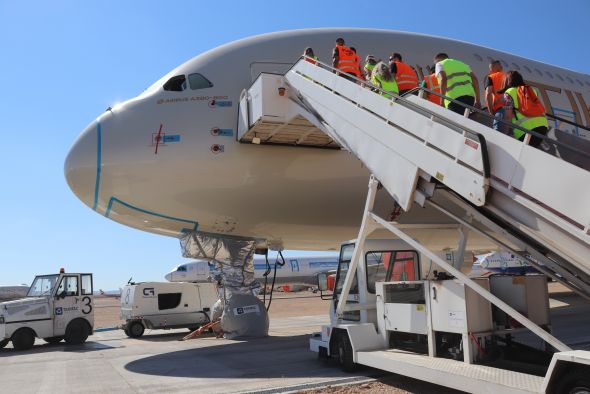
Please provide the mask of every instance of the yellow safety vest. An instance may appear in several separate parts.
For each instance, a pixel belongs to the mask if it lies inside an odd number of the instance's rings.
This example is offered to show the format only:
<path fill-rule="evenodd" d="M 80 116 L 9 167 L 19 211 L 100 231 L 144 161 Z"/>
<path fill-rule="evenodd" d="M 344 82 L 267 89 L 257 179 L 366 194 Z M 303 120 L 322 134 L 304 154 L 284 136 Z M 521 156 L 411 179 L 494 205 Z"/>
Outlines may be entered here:
<path fill-rule="evenodd" d="M 399 92 L 398 85 L 394 78 L 390 81 L 385 81 L 380 78 L 378 74 L 373 74 L 371 78 L 372 83 L 380 88 L 384 91 L 389 92 L 396 94 L 400 93 Z M 387 98 L 391 98 L 392 96 L 388 94 L 381 92 L 382 95 Z"/>
<path fill-rule="evenodd" d="M 512 99 L 514 105 L 512 123 L 513 123 L 528 130 L 543 126 L 548 128 L 548 122 L 545 116 L 526 117 L 517 111 L 520 106 L 518 100 L 518 87 L 511 87 L 505 91 Z M 520 139 L 525 133 L 524 131 L 514 128 L 513 129 L 513 134 L 515 138 Z M 539 96 L 539 92 L 537 88 L 533 87 L 537 96 Z"/>
<path fill-rule="evenodd" d="M 470 96 L 475 97 L 475 92 L 472 85 L 471 70 L 467 64 L 457 60 L 448 58 L 440 62 L 447 78 L 447 85 L 446 96 L 455 99 L 464 96 Z M 445 108 L 452 102 L 446 99 L 444 101 Z"/>

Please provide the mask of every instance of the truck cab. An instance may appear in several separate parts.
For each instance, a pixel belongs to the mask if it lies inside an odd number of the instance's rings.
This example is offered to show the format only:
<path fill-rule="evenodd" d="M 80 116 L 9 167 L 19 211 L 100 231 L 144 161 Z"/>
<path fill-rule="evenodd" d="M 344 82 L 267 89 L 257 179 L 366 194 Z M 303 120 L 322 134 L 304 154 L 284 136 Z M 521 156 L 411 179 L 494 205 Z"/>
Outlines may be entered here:
<path fill-rule="evenodd" d="M 351 327 L 365 326 L 378 327 L 377 312 L 377 284 L 382 282 L 399 281 L 413 281 L 418 280 L 430 273 L 432 266 L 430 259 L 422 256 L 401 239 L 370 239 L 365 241 L 361 255 L 362 262 L 358 264 L 346 301 L 347 309 L 343 311 L 342 316 L 337 316 L 336 310 L 352 258 L 355 246 L 355 241 L 349 241 L 342 244 L 339 259 L 330 306 L 330 325 L 322 326 L 322 333 L 316 333 L 310 340 L 311 350 L 318 352 L 322 356 L 338 356 L 345 332 Z M 322 291 L 326 291 L 328 282 L 327 275 L 323 273 L 318 275 L 318 286 Z M 453 252 L 443 254 L 445 258 L 452 259 Z"/>
<path fill-rule="evenodd" d="M 26 350 L 32 348 L 35 338 L 41 338 L 50 343 L 56 343 L 65 340 L 69 344 L 81 344 L 93 333 L 94 319 L 93 290 L 93 276 L 89 273 L 67 273 L 62 269 L 56 274 L 40 275 L 36 276 L 25 298 L 18 300 L 0 303 L 0 348 L 4 347 L 11 341 L 15 350 Z"/>

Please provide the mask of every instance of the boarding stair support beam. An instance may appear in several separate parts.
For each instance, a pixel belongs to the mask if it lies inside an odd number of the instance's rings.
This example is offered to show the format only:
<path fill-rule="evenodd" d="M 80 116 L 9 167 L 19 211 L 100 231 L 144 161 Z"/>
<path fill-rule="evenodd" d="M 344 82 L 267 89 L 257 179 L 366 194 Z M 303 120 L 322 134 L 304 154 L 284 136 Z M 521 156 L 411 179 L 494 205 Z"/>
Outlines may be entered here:
<path fill-rule="evenodd" d="M 414 192 L 403 183 L 394 184 L 391 173 L 396 171 L 398 178 L 415 176 L 412 166 L 403 166 L 408 162 L 444 185 L 469 203 L 491 212 L 517 229 L 520 234 L 527 237 L 551 252 L 557 262 L 565 261 L 570 271 L 579 276 L 590 275 L 590 172 L 483 125 L 416 96 L 395 97 L 391 101 L 365 87 L 368 83 L 359 81 L 353 82 L 340 76 L 326 64 L 315 65 L 302 60 L 286 73 L 287 89 L 292 88 L 306 107 L 316 112 L 330 134 L 339 136 L 344 147 L 350 150 L 363 162 L 404 209 L 412 202 L 407 196 L 413 192 L 416 201 L 419 193 Z M 476 146 L 482 155 L 482 162 L 489 165 L 491 192 L 485 196 L 485 204 L 478 204 L 454 184 L 460 177 L 446 172 L 445 163 L 433 155 L 426 155 L 427 159 L 433 159 L 436 169 L 425 168 L 421 155 L 406 149 L 407 145 L 396 140 L 396 131 L 423 142 L 430 150 L 448 155 L 459 163 L 470 165 L 468 149 L 470 145 Z M 379 154 L 383 147 L 378 128 L 378 122 L 390 125 L 386 138 L 399 150 L 404 160 Z M 449 134 L 453 129 L 463 140 L 463 150 L 455 151 L 460 144 L 449 143 Z M 479 171 L 483 167 L 471 166 Z M 364 121 L 371 117 L 373 121 Z"/>
<path fill-rule="evenodd" d="M 320 115 L 324 125 L 331 138 L 343 141 L 345 147 L 358 157 L 377 178 L 405 211 L 410 209 L 415 197 L 414 191 L 420 174 L 426 175 L 427 181 L 435 179 L 447 186 L 475 205 L 480 206 L 485 204 L 488 181 L 488 165 L 486 161 L 485 144 L 478 136 L 456 126 L 433 121 L 429 116 L 417 116 L 414 110 L 396 104 L 396 99 L 388 100 L 366 88 L 319 67 L 313 66 L 314 77 L 322 80 L 321 85 L 306 77 L 303 63 L 299 62 L 285 76 L 289 86 L 299 93 L 298 97 L 307 108 L 311 108 Z M 402 128 L 391 120 L 400 118 L 411 119 L 412 124 Z"/>
<path fill-rule="evenodd" d="M 510 233 L 512 237 L 525 239 L 530 255 L 545 256 L 547 264 L 560 280 L 578 290 L 590 287 L 590 250 L 590 172 L 469 119 L 415 96 L 388 99 L 370 90 L 370 84 L 341 77 L 329 66 L 319 63 L 314 65 L 302 59 L 289 70 L 282 81 L 277 75 L 267 94 L 249 89 L 240 104 L 243 133 L 249 133 L 258 120 L 249 115 L 265 112 L 256 108 L 266 103 L 283 100 L 315 122 L 316 127 L 327 134 L 342 147 L 357 156 L 381 182 L 403 209 L 407 211 L 414 200 L 420 205 L 444 191 L 439 182 L 488 217 L 497 217 L 496 225 L 504 228 L 498 233 Z M 448 158 L 455 164 L 474 170 L 476 179 L 464 179 L 447 170 Z M 479 201 L 470 194 L 475 188 L 482 197 Z M 277 86 L 285 87 L 285 96 L 279 96 Z M 491 190 L 486 195 L 487 181 Z M 411 139 L 418 144 L 406 143 Z"/>
<path fill-rule="evenodd" d="M 521 234 L 517 234 L 513 231 L 509 231 L 507 224 L 500 225 L 489 217 L 485 210 L 476 208 L 468 204 L 450 191 L 446 190 L 439 190 L 439 197 L 451 203 L 443 203 L 430 200 L 426 201 L 425 205 L 429 205 L 457 222 L 463 227 L 475 232 L 499 246 L 503 250 L 518 256 L 544 274 L 564 284 L 572 290 L 590 301 L 590 276 L 581 270 L 577 270 L 567 261 L 562 260 L 557 256 L 553 256 L 548 252 L 543 253 L 541 247 Z M 452 209 L 453 206 L 459 209 Z"/>
<path fill-rule="evenodd" d="M 424 255 L 455 278 L 507 314 L 559 351 L 571 351 L 569 347 L 519 312 L 468 277 L 460 271 L 399 228 L 395 222 L 388 222 L 372 212 L 377 190 L 378 182 L 373 174 L 369 180 L 368 193 L 359 234 L 356 241 L 353 254 L 336 308 L 337 316 L 342 317 L 347 305 L 348 297 L 359 261 L 362 261 L 361 255 L 366 237 L 379 227 L 386 229 Z"/>

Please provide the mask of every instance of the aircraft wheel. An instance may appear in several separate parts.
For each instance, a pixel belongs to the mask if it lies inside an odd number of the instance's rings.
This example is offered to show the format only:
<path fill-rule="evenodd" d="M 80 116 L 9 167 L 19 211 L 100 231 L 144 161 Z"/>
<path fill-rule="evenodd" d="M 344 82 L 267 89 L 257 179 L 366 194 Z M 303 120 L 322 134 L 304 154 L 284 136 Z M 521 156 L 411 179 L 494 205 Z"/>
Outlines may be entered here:
<path fill-rule="evenodd" d="M 588 371 L 580 369 L 567 374 L 561 377 L 555 391 L 556 393 L 573 394 L 586 394 L 590 392 L 590 378 L 588 375 Z"/>
<path fill-rule="evenodd" d="M 30 329 L 26 328 L 23 328 L 18 330 L 13 334 L 12 338 L 12 342 L 15 350 L 28 350 L 32 348 L 35 340 L 35 336 L 34 332 Z"/>
<path fill-rule="evenodd" d="M 84 343 L 87 339 L 89 335 L 89 331 L 88 324 L 84 320 L 80 319 L 75 319 L 69 323 L 66 329 L 65 338 L 66 343 L 72 345 L 76 345 Z"/>
<path fill-rule="evenodd" d="M 339 336 L 338 345 L 338 360 L 341 367 L 343 371 L 348 372 L 353 372 L 357 369 L 357 365 L 354 361 L 353 356 L 353 351 L 348 334 L 344 332 Z"/>
<path fill-rule="evenodd" d="M 145 329 L 142 323 L 138 321 L 134 321 L 129 324 L 127 329 L 128 335 L 129 337 L 134 338 L 138 338 L 142 336 L 143 336 Z"/>
<path fill-rule="evenodd" d="M 60 336 L 59 336 L 57 337 L 53 337 L 43 338 L 44 341 L 50 344 L 55 344 L 60 342 L 65 338 Z"/>
<path fill-rule="evenodd" d="M 0 349 L 1 349 L 7 346 L 7 345 L 10 341 L 10 339 L 5 339 L 0 341 Z"/>

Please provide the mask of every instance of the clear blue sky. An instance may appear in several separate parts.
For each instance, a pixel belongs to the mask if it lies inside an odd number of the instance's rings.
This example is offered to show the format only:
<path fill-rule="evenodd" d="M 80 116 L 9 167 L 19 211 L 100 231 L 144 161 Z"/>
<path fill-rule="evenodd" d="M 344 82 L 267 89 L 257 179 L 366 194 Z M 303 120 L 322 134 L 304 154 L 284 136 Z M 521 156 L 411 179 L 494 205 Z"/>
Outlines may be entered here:
<path fill-rule="evenodd" d="M 0 268 L 0 284 L 30 282 L 34 274 L 56 272 L 61 265 L 70 271 L 90 271 L 95 273 L 96 287 L 116 289 L 131 276 L 138 280 L 161 280 L 165 271 L 182 260 L 177 240 L 133 230 L 106 219 L 88 209 L 70 192 L 63 175 L 63 162 L 69 148 L 82 129 L 109 105 L 136 95 L 175 66 L 206 50 L 237 39 L 261 33 L 298 28 L 343 26 L 393 29 L 439 35 L 469 41 L 586 73 L 590 71 L 588 48 L 588 25 L 590 18 L 590 0 L 469 2 L 465 1 L 419 1 L 413 2 L 384 1 L 381 10 L 376 1 L 210 1 L 52 1 L 0 0 L 0 131 Z"/>

